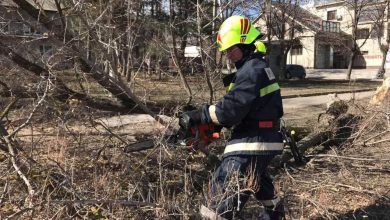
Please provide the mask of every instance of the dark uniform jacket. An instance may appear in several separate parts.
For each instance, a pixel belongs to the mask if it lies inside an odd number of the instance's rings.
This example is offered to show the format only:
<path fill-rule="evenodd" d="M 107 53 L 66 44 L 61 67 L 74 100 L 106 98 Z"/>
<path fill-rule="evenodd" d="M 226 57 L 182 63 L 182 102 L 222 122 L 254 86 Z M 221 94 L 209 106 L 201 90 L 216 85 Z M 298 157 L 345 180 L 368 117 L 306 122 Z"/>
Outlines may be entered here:
<path fill-rule="evenodd" d="M 235 155 L 273 155 L 280 154 L 283 148 L 282 137 L 279 131 L 278 123 L 283 114 L 282 102 L 279 85 L 275 80 L 274 74 L 260 54 L 255 53 L 240 62 L 236 63 L 237 72 L 230 83 L 227 94 L 216 104 L 203 109 L 203 121 L 210 122 L 227 127 L 233 127 L 232 135 L 224 151 L 224 156 Z"/>

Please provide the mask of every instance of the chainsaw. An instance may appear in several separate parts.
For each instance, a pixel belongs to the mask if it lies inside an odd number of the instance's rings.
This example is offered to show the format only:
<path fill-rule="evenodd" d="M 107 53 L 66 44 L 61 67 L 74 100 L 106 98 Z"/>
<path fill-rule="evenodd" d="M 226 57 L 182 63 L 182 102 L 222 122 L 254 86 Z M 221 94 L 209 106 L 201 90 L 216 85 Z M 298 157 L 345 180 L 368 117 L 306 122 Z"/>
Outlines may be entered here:
<path fill-rule="evenodd" d="M 305 163 L 304 159 L 298 147 L 294 135 L 295 137 L 295 131 L 293 130 L 290 131 L 285 125 L 284 119 L 283 121 L 281 118 L 281 122 L 280 131 L 283 137 L 283 141 L 285 146 L 285 148 L 290 148 L 290 150 L 295 162 L 297 165 L 301 165 Z"/>
<path fill-rule="evenodd" d="M 188 149 L 189 152 L 192 153 L 199 151 L 203 153 L 208 156 L 209 152 L 207 146 L 214 141 L 220 138 L 220 134 L 216 130 L 216 125 L 209 123 L 211 124 L 200 124 L 189 128 L 185 128 L 181 127 L 178 131 L 173 134 L 165 135 L 162 137 L 161 142 L 162 143 L 175 148 L 183 148 Z M 156 144 L 156 140 L 152 139 L 145 140 L 134 143 L 128 145 L 124 148 L 124 152 L 127 153 L 153 148 Z"/>
<path fill-rule="evenodd" d="M 216 157 L 215 155 L 211 155 L 207 147 L 210 144 L 214 141 L 220 138 L 220 132 L 221 128 L 211 123 L 209 124 L 199 124 L 188 128 L 181 126 L 179 130 L 176 133 L 163 136 L 160 142 L 168 146 L 176 148 L 187 149 L 190 153 L 194 153 L 198 151 L 202 152 L 207 156 Z M 295 139 L 295 131 L 287 129 L 283 120 L 281 120 L 280 131 L 283 137 L 285 148 L 289 148 L 294 159 L 296 163 L 300 165 L 304 163 L 304 159 L 297 146 Z M 152 139 L 146 139 L 148 140 L 141 141 L 127 145 L 124 149 L 124 153 L 128 153 L 147 149 L 154 148 L 156 144 L 156 140 Z"/>

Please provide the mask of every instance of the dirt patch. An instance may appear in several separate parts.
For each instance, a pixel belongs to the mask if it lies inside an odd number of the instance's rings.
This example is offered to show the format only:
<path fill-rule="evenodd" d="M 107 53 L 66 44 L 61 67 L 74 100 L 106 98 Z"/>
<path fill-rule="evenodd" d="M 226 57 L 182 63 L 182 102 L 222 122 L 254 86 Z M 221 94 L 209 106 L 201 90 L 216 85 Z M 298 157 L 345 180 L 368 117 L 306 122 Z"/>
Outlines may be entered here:
<path fill-rule="evenodd" d="M 377 81 L 363 80 L 348 81 L 346 80 L 330 80 L 308 79 L 303 80 L 297 80 L 283 81 L 279 82 L 281 89 L 282 96 L 286 97 L 305 96 L 334 93 L 349 92 L 360 91 L 369 89 L 374 90 L 382 83 Z M 134 87 L 135 90 L 138 95 L 147 101 L 154 103 L 179 104 L 184 102 L 187 95 L 178 78 L 174 78 L 166 81 L 153 81 L 141 79 L 139 81 Z M 203 103 L 208 102 L 209 96 L 208 88 L 203 81 L 203 79 L 198 77 L 189 77 L 189 82 L 194 98 L 194 103 Z M 226 92 L 222 84 L 221 80 L 215 80 L 214 91 L 215 100 L 217 100 L 223 96 Z"/>
<path fill-rule="evenodd" d="M 193 219 L 200 205 L 207 202 L 206 197 L 210 175 L 214 168 L 205 166 L 209 159 L 200 154 L 191 154 L 185 149 L 168 146 L 156 138 L 156 148 L 142 152 L 124 153 L 123 149 L 126 144 L 134 141 L 134 134 L 149 131 L 132 117 L 125 124 L 121 119 L 118 128 L 107 130 L 96 124 L 95 119 L 118 117 L 112 112 L 95 110 L 81 105 L 74 109 L 49 99 L 34 114 L 29 125 L 15 139 L 20 149 L 17 162 L 36 192 L 32 199 L 34 212 L 27 211 L 28 195 L 25 184 L 16 173 L 10 162 L 10 156 L 0 150 L 0 219 L 14 214 L 19 219 L 35 218 L 44 219 L 84 218 L 89 219 Z M 340 146 L 326 146 L 320 151 L 309 152 L 311 161 L 303 167 L 287 166 L 283 169 L 273 169 L 278 190 L 285 195 L 288 219 L 349 219 L 353 218 L 386 219 L 389 215 L 389 164 L 387 160 L 390 156 L 388 142 L 378 142 L 389 139 L 388 132 L 374 138 L 386 128 L 388 110 L 380 109 L 375 110 L 376 117 L 372 110 L 357 106 L 355 114 L 360 113 L 363 119 L 350 143 Z M 142 97 L 171 108 L 175 102 L 182 103 L 185 96 L 177 82 L 148 85 L 145 81 L 144 91 L 136 89 L 138 94 L 146 94 Z M 28 99 L 18 103 L 8 117 L 2 123 L 11 131 L 25 122 L 33 109 L 34 100 Z M 315 106 L 286 115 L 292 119 L 291 124 L 304 127 L 315 124 L 317 119 L 316 110 L 320 111 L 320 107 Z M 250 219 L 257 216 L 259 205 L 252 201 L 244 214 Z M 199 100 L 205 100 L 206 87 L 195 81 L 191 84 L 197 88 Z M 214 143 L 212 152 L 217 154 L 223 151 L 224 143 Z M 336 87 L 325 82 L 324 86 Z M 7 99 L 1 99 L 2 103 L 8 103 Z M 220 96 L 225 91 L 220 87 Z M 307 80 L 306 88 L 310 88 L 310 84 Z M 303 85 L 295 90 L 305 89 Z M 75 126 L 83 129 L 71 129 Z M 152 87 L 151 92 L 146 89 Z"/>
<path fill-rule="evenodd" d="M 341 146 L 331 146 L 324 148 L 322 152 L 309 152 L 310 160 L 306 166 L 297 168 L 292 167 L 286 168 L 276 178 L 287 199 L 288 215 L 290 219 L 388 219 L 390 215 L 390 165 L 390 134 L 388 113 L 384 113 L 382 108 L 363 107 L 362 105 L 356 105 L 355 114 L 359 114 L 363 118 L 349 140 Z"/>

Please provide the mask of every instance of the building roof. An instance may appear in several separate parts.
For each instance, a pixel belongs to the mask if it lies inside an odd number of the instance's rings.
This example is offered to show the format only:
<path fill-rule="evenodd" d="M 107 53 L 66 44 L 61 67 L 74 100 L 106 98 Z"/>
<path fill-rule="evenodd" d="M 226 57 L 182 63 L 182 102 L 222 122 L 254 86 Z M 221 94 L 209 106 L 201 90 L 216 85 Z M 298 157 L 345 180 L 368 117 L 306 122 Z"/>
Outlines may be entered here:
<path fill-rule="evenodd" d="M 284 3 L 275 3 L 274 2 L 273 7 L 288 14 L 288 16 L 307 28 L 317 33 L 323 33 L 321 34 L 340 36 L 346 37 L 351 36 L 339 29 L 339 31 L 334 33 L 327 31 L 326 32 L 323 28 L 324 23 L 323 25 L 324 20 L 320 17 L 301 7 L 297 5 L 288 4 Z M 288 8 L 283 8 L 283 7 L 287 7 Z M 330 22 L 333 23 L 335 22 Z"/>
<path fill-rule="evenodd" d="M 38 9 L 42 9 L 46 11 L 57 11 L 56 5 L 54 1 L 55 0 L 25 0 L 28 2 L 36 8 Z M 17 7 L 18 7 L 16 3 L 13 2 L 13 0 L 0 0 L 0 6 Z"/>
<path fill-rule="evenodd" d="M 313 31 L 317 32 L 321 30 L 322 26 L 322 18 L 308 11 L 297 5 L 288 4 L 284 3 L 275 3 L 271 5 L 281 11 L 283 11 L 289 15 L 292 18 Z"/>

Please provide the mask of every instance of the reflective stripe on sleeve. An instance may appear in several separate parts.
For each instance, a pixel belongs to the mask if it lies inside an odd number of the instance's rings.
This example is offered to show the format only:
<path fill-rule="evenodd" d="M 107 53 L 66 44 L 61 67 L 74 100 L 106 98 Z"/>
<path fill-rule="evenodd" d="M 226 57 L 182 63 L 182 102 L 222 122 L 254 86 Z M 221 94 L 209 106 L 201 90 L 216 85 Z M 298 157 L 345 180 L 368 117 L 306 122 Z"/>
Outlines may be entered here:
<path fill-rule="evenodd" d="M 228 145 L 225 148 L 224 154 L 225 154 L 238 151 L 278 151 L 283 150 L 283 143 L 271 143 L 261 142 L 258 142 L 254 143 L 239 143 Z"/>
<path fill-rule="evenodd" d="M 260 90 L 260 97 L 262 97 L 266 95 L 276 91 L 280 89 L 280 88 L 278 84 L 279 83 L 274 83 L 272 84 L 267 86 L 261 89 Z"/>
<path fill-rule="evenodd" d="M 209 114 L 211 119 L 213 123 L 218 125 L 220 124 L 217 117 L 216 112 L 216 106 L 214 105 L 210 105 L 208 111 L 209 109 Z"/>
<path fill-rule="evenodd" d="M 228 92 L 233 88 L 235 84 L 234 83 L 230 83 L 226 90 Z"/>

